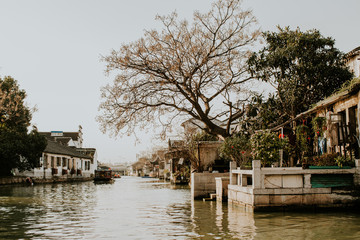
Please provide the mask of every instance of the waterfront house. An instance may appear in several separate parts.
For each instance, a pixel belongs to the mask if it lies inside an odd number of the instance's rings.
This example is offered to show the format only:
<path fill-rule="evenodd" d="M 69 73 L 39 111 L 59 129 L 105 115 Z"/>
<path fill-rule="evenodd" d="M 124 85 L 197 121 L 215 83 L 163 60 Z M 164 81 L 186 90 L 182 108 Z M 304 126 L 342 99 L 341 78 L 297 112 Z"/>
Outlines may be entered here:
<path fill-rule="evenodd" d="M 313 107 L 307 111 L 302 113 L 285 123 L 273 129 L 279 131 L 286 128 L 289 123 L 296 121 L 301 124 L 306 125 L 310 128 L 314 129 L 316 122 L 321 120 L 322 125 L 311 139 L 313 152 L 319 155 L 326 153 L 337 153 L 340 155 L 356 159 L 360 159 L 359 143 L 360 145 L 359 137 L 360 121 L 358 108 L 360 108 L 360 46 L 351 51 L 347 55 L 347 65 L 354 75 L 354 78 L 331 96 L 319 102 Z"/>
<path fill-rule="evenodd" d="M 16 175 L 19 176 L 31 177 L 36 181 L 51 181 L 53 180 L 62 181 L 74 179 L 90 179 L 94 177 L 94 172 L 97 167 L 97 153 L 95 148 L 82 148 L 83 139 L 82 136 L 82 128 L 80 125 L 78 132 L 64 132 L 62 131 L 38 132 L 47 139 L 47 145 L 40 160 L 40 167 L 26 171 L 20 172 L 16 170 Z"/>
<path fill-rule="evenodd" d="M 170 164 L 170 182 L 173 184 L 185 184 L 189 182 L 190 180 L 190 167 L 191 165 L 190 160 L 189 153 L 184 141 L 182 140 L 174 140 L 169 139 L 168 144 L 168 150 L 165 154 L 165 158 Z"/>
<path fill-rule="evenodd" d="M 139 157 L 137 161 L 133 164 L 132 165 L 132 169 L 133 173 L 137 176 L 144 177 L 149 177 L 152 167 L 151 168 L 150 158 L 149 158 L 145 156 L 141 156 L 143 157 Z"/>
<path fill-rule="evenodd" d="M 152 153 L 150 161 L 152 168 L 151 173 L 150 171 L 150 176 L 159 178 L 160 179 L 166 179 L 166 174 L 170 173 L 170 167 L 165 158 L 165 152 L 168 150 L 166 149 L 162 148 L 154 151 L 154 153 Z M 165 170 L 166 168 L 166 172 Z"/>
<path fill-rule="evenodd" d="M 128 175 L 129 171 L 128 170 L 129 167 L 127 163 L 117 163 L 115 164 L 111 164 L 110 166 L 113 173 L 117 175 L 122 176 Z"/>
<path fill-rule="evenodd" d="M 75 149 L 50 140 L 48 140 L 47 146 L 43 153 L 43 162 L 42 167 L 44 178 L 59 177 L 66 178 L 83 177 L 88 178 L 93 177 L 94 172 L 92 167 L 91 167 L 92 157 L 79 152 Z"/>
<path fill-rule="evenodd" d="M 134 163 L 133 163 L 131 167 L 132 167 L 132 174 L 135 176 L 140 176 L 138 177 L 142 176 L 142 171 L 144 163 L 143 163 L 139 161 L 138 161 Z"/>
<path fill-rule="evenodd" d="M 360 46 L 347 53 L 346 56 L 346 63 L 348 67 L 353 73 L 355 78 L 360 77 Z"/>
<path fill-rule="evenodd" d="M 191 189 L 191 194 L 193 199 L 207 198 L 210 194 L 214 194 L 216 191 L 216 178 L 228 177 L 229 163 L 220 158 L 220 151 L 219 151 L 222 141 L 217 141 L 198 141 L 193 145 L 190 153 L 192 161 L 191 164 L 191 173 L 190 177 Z M 181 124 L 184 130 L 185 137 L 190 140 L 194 134 L 202 134 L 205 126 L 201 121 L 194 119 L 189 119 Z M 217 125 L 223 126 L 225 123 L 215 120 Z M 231 126 L 231 132 L 235 130 L 236 124 Z"/>
<path fill-rule="evenodd" d="M 82 127 L 80 124 L 77 132 L 65 132 L 61 131 L 41 132 L 38 133 L 46 137 L 48 141 L 58 143 L 63 146 L 72 149 L 71 151 L 75 151 L 81 154 L 80 156 L 86 155 L 90 161 L 87 160 L 85 161 L 78 160 L 77 166 L 81 166 L 78 170 L 82 171 L 83 175 L 87 177 L 93 177 L 94 172 L 97 168 L 97 152 L 95 148 L 83 148 L 83 138 Z"/>
<path fill-rule="evenodd" d="M 230 172 L 230 183 L 228 187 L 228 202 L 247 206 L 254 210 L 266 208 L 277 208 L 336 207 L 359 207 L 360 196 L 357 190 L 360 185 L 360 159 L 359 153 L 360 143 L 359 139 L 360 119 L 359 111 L 360 103 L 360 48 L 357 48 L 347 54 L 347 62 L 349 69 L 353 71 L 355 78 L 347 85 L 331 96 L 319 102 L 312 108 L 300 114 L 293 119 L 273 129 L 280 132 L 281 136 L 287 125 L 294 121 L 313 129 L 313 134 L 309 135 L 307 141 L 314 156 L 308 159 L 303 167 L 262 167 L 259 160 L 253 160 L 252 169 L 241 169 L 232 162 Z M 325 160 L 329 162 L 330 157 L 337 159 L 337 166 L 318 166 L 314 167 L 308 166 Z M 350 163 L 350 167 L 344 167 L 342 163 Z M 221 188 L 216 192 L 221 195 Z"/>
<path fill-rule="evenodd" d="M 302 167 L 261 167 L 260 160 L 253 160 L 252 169 L 242 169 L 233 164 L 230 173 L 230 182 L 227 193 L 229 203 L 244 205 L 254 210 L 260 210 L 265 208 L 280 209 L 288 208 L 341 207 L 359 207 L 360 197 L 357 189 L 360 185 L 359 134 L 359 115 L 358 110 L 360 102 L 360 83 L 356 83 L 350 88 L 344 90 L 320 102 L 313 108 L 297 116 L 295 120 L 304 120 L 304 124 L 311 123 L 313 119 L 324 119 L 323 134 L 317 133 L 308 141 L 312 146 L 313 158 L 309 158 Z M 323 166 L 327 162 L 336 162 L 337 166 Z M 343 167 L 342 161 L 353 166 Z M 221 195 L 221 187 L 216 194 Z M 316 163 L 321 166 L 309 166 Z"/>

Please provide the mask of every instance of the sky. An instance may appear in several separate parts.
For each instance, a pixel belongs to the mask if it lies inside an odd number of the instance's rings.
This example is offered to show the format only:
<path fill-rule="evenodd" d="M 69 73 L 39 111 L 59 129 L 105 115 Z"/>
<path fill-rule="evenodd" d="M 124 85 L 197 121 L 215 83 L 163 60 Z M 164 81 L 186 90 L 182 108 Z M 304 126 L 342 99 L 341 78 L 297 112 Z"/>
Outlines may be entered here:
<path fill-rule="evenodd" d="M 112 138 L 102 133 L 95 119 L 99 114 L 98 107 L 101 101 L 99 89 L 114 80 L 104 74 L 105 64 L 100 57 L 108 55 L 112 49 L 118 49 L 121 45 L 135 41 L 144 35 L 144 30 L 155 29 L 160 30 L 161 26 L 155 19 L 156 14 L 166 15 L 176 10 L 180 18 L 191 20 L 194 11 L 207 12 L 211 6 L 211 0 L 41 0 L 0 0 L 0 77 L 11 76 L 17 80 L 21 88 L 27 92 L 27 105 L 39 109 L 33 115 L 32 123 L 41 131 L 77 131 L 80 124 L 83 128 L 84 146 L 97 148 L 99 162 L 135 162 L 137 153 L 151 150 L 153 146 L 164 144 L 154 139 L 156 132 L 137 132 L 141 142 L 136 144 L 134 136 L 118 138 Z M 289 26 L 293 29 L 299 26 L 302 31 L 318 28 L 323 36 L 335 38 L 335 47 L 346 53 L 360 45 L 359 16 L 360 0 L 345 0 L 341 1 L 329 0 L 243 0 L 243 8 L 252 10 L 259 23 L 258 26 L 264 31 L 275 31 L 277 26 Z"/>

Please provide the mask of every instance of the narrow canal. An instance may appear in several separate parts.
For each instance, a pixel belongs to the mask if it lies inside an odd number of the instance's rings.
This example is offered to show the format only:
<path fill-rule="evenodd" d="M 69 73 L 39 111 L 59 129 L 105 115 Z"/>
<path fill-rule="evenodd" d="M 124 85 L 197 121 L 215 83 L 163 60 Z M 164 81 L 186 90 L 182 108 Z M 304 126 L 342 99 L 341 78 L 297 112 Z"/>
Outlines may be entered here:
<path fill-rule="evenodd" d="M 245 212 L 242 208 L 214 202 L 191 201 L 189 188 L 176 188 L 166 183 L 155 182 L 150 179 L 145 179 L 133 177 L 124 177 L 111 184 L 94 184 L 93 182 L 27 186 L 0 186 L 0 239 L 360 239 L 360 214 L 352 213 L 254 213 Z"/>

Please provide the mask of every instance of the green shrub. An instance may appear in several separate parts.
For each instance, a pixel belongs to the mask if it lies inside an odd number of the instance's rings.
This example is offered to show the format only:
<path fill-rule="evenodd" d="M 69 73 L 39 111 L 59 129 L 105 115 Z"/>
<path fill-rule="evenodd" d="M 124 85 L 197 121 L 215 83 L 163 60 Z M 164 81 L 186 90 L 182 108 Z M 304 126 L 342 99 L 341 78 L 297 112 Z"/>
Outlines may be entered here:
<path fill-rule="evenodd" d="M 316 137 L 322 137 L 326 128 L 326 118 L 324 117 L 314 117 L 311 122 L 312 124 L 312 129 Z"/>
<path fill-rule="evenodd" d="M 250 143 L 249 138 L 242 134 L 238 134 L 230 137 L 226 138 L 221 147 L 220 150 L 221 155 L 236 162 L 238 166 L 242 167 L 248 164 L 249 164 L 251 157 L 252 159 L 251 152 L 251 147 Z"/>
<path fill-rule="evenodd" d="M 310 155 L 310 141 L 311 139 L 310 134 L 310 130 L 308 126 L 304 125 L 300 125 L 296 127 L 296 146 L 300 154 L 300 158 L 304 163 L 305 158 Z"/>
<path fill-rule="evenodd" d="M 353 161 L 352 162 L 350 158 L 346 158 L 342 156 L 339 156 L 335 158 L 335 160 L 336 164 L 340 167 L 347 166 L 352 166 L 352 167 L 354 166 L 354 162 Z"/>
<path fill-rule="evenodd" d="M 288 151 L 290 146 L 289 143 L 288 138 L 279 138 L 277 133 L 266 130 L 257 132 L 251 136 L 251 143 L 253 154 L 253 158 L 257 160 L 261 160 L 263 166 L 270 166 L 274 162 L 278 162 L 280 157 L 279 150 L 282 149 L 285 151 Z"/>

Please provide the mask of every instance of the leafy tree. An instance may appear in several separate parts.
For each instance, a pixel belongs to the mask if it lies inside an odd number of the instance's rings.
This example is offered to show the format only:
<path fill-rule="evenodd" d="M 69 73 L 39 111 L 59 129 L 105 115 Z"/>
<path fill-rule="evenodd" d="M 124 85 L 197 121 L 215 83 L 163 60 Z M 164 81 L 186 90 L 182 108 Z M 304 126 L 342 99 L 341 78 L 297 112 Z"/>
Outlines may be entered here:
<path fill-rule="evenodd" d="M 246 106 L 244 115 L 239 119 L 238 128 L 238 132 L 241 132 L 247 135 L 251 135 L 258 130 L 271 128 L 278 125 L 287 120 L 286 116 L 282 112 L 281 106 L 278 99 L 275 95 L 271 94 L 269 96 L 266 100 L 263 96 L 255 93 L 251 99 L 250 98 Z"/>
<path fill-rule="evenodd" d="M 191 24 L 185 20 L 179 21 L 175 12 L 167 16 L 156 16 L 163 26 L 161 33 L 155 30 L 146 31 L 144 37 L 134 42 L 124 45 L 117 51 L 113 50 L 111 54 L 103 58 L 107 65 L 106 72 L 111 73 L 117 70 L 117 75 L 112 85 L 108 85 L 101 89 L 103 101 L 100 106 L 101 114 L 98 119 L 104 132 L 109 132 L 114 135 L 132 134 L 137 127 L 143 128 L 150 127 L 149 123 L 156 125 L 160 123 L 164 133 L 170 129 L 174 120 L 185 117 L 199 120 L 205 125 L 201 128 L 210 134 L 226 137 L 230 135 L 230 125 L 243 114 L 243 110 L 238 106 L 238 102 L 244 98 L 239 97 L 244 85 L 250 78 L 247 72 L 247 59 L 249 55 L 249 48 L 256 40 L 259 34 L 258 30 L 252 28 L 257 21 L 250 11 L 241 10 L 240 0 L 216 0 L 209 12 L 204 14 L 195 11 Z M 216 120 L 220 120 L 224 124 L 220 124 Z"/>
<path fill-rule="evenodd" d="M 284 113 L 288 115 L 289 118 L 293 118 L 298 114 L 310 108 L 311 105 L 321 100 L 330 95 L 337 89 L 341 87 L 343 83 L 351 79 L 352 75 L 345 65 L 343 55 L 339 50 L 334 47 L 334 40 L 329 37 L 323 37 L 318 30 L 310 30 L 302 33 L 300 29 L 290 30 L 289 27 L 283 28 L 278 27 L 278 32 L 265 32 L 263 35 L 267 45 L 261 50 L 253 55 L 249 60 L 250 70 L 253 76 L 264 81 L 270 82 L 277 89 L 277 96 Z"/>
<path fill-rule="evenodd" d="M 26 92 L 20 89 L 17 81 L 10 77 L 5 77 L 2 79 L 0 78 L 0 153 L 0 176 L 9 175 L 12 168 L 19 168 L 20 171 L 38 166 L 41 155 L 46 146 L 46 139 L 42 136 L 40 136 L 34 128 L 29 134 L 26 129 L 30 126 L 31 114 L 29 108 L 23 103 L 26 96 Z"/>
<path fill-rule="evenodd" d="M 0 78 L 0 122 L 1 126 L 5 126 L 9 128 L 15 128 L 20 131 L 24 131 L 30 125 L 31 115 L 30 110 L 25 106 L 24 101 L 26 94 L 25 90 L 20 90 L 16 80 L 8 76 L 3 79 Z"/>

